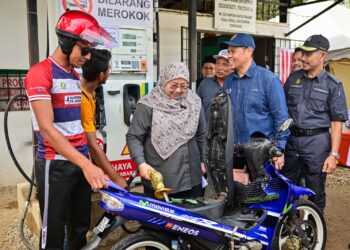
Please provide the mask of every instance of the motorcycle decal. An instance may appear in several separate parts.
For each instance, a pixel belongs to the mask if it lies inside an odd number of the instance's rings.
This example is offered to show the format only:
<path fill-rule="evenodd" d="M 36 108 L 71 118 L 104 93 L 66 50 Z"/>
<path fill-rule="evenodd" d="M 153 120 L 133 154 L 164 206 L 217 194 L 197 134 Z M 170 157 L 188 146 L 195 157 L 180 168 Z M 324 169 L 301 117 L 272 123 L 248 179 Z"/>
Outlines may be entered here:
<path fill-rule="evenodd" d="M 268 236 L 266 234 L 256 233 L 258 235 L 264 238 L 268 239 Z"/>
<path fill-rule="evenodd" d="M 190 235 L 194 236 L 198 236 L 199 232 L 199 230 L 196 230 L 186 227 L 171 223 L 172 222 L 169 222 L 164 226 L 168 229 L 174 230 L 175 231 L 184 233 Z"/>
<path fill-rule="evenodd" d="M 267 228 L 263 226 L 261 226 L 257 229 L 263 232 L 266 232 L 267 230 Z"/>
<path fill-rule="evenodd" d="M 267 214 L 274 217 L 280 217 L 280 213 L 273 212 L 271 211 L 267 211 Z"/>
<path fill-rule="evenodd" d="M 209 225 L 218 225 L 218 223 L 202 218 L 194 217 L 184 214 L 180 216 L 180 217 L 188 219 L 193 222 L 195 223 L 199 223 Z"/>
<path fill-rule="evenodd" d="M 286 204 L 283 209 L 282 213 L 283 215 L 287 213 L 292 209 L 293 205 L 294 204 L 289 204 L 291 205 L 287 206 L 287 204 Z"/>
<path fill-rule="evenodd" d="M 139 202 L 138 203 L 134 203 L 134 205 L 143 209 L 146 209 L 166 217 L 182 222 L 194 223 L 195 224 L 203 227 L 208 228 L 225 233 L 229 234 L 229 239 L 232 235 L 239 237 L 239 239 L 243 239 L 252 240 L 256 238 L 251 237 L 239 232 L 235 232 L 230 228 L 212 221 L 205 219 L 206 218 L 195 217 L 185 214 L 183 214 L 177 215 L 174 210 L 173 213 L 169 213 L 165 211 L 161 210 L 162 211 L 158 210 L 148 204 L 152 204 L 156 206 L 154 207 L 158 207 L 167 208 L 163 210 L 172 210 L 172 209 L 160 206 L 160 205 L 155 204 L 148 202 L 150 201 L 139 200 Z M 269 243 L 264 241 L 260 242 L 265 245 L 269 245 Z"/>
<path fill-rule="evenodd" d="M 154 209 L 162 211 L 173 214 L 175 213 L 175 210 L 173 209 L 169 209 L 171 208 L 161 206 L 150 202 L 148 201 L 139 200 L 139 204 L 145 207 L 149 207 Z"/>

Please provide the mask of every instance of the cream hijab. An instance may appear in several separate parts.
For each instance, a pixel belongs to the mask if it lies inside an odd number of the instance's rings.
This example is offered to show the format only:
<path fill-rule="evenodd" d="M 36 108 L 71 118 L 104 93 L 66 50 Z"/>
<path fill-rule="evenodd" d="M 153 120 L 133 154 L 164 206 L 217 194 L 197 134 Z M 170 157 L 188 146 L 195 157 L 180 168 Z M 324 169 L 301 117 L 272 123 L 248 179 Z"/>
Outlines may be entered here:
<path fill-rule="evenodd" d="M 167 159 L 171 155 L 181 146 L 188 142 L 196 133 L 198 126 L 201 107 L 201 101 L 195 92 L 190 89 L 188 89 L 186 94 L 178 99 L 172 99 L 166 94 L 164 88 L 168 82 L 177 78 L 182 78 L 189 82 L 189 73 L 186 65 L 178 61 L 173 61 L 165 65 L 161 70 L 157 85 L 148 95 L 140 99 L 138 103 L 141 103 L 152 108 L 153 110 L 151 133 L 151 138 L 152 144 L 157 152 L 163 159 Z"/>

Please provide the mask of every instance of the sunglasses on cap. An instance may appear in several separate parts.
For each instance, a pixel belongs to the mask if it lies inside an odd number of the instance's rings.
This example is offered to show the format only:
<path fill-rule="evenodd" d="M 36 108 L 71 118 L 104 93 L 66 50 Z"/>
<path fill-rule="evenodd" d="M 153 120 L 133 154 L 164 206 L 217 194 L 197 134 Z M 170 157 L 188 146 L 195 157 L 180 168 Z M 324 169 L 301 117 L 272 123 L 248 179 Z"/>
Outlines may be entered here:
<path fill-rule="evenodd" d="M 81 55 L 84 56 L 88 55 L 88 54 L 93 52 L 94 48 L 92 47 L 85 47 L 77 43 L 75 44 L 78 45 L 80 47 L 81 51 Z"/>

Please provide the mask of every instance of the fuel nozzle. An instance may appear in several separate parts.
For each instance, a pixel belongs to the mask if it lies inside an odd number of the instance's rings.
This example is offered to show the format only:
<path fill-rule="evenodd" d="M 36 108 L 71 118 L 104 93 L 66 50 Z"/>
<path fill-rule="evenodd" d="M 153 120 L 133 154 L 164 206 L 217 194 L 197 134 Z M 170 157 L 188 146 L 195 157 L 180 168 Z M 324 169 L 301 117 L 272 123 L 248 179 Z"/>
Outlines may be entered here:
<path fill-rule="evenodd" d="M 154 195 L 157 199 L 161 199 L 164 198 L 166 202 L 170 202 L 169 201 L 168 193 L 169 195 L 172 191 L 172 189 L 168 188 L 166 188 L 163 181 L 163 177 L 161 173 L 153 169 L 153 170 L 148 171 L 151 178 L 151 182 L 152 186 L 154 189 L 155 190 Z"/>

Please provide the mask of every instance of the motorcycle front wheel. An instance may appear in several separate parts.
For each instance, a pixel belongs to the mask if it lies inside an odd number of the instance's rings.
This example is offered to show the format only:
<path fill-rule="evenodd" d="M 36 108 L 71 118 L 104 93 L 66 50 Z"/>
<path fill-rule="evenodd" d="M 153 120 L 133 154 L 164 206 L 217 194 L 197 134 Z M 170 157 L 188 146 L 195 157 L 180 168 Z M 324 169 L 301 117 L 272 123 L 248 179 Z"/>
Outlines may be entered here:
<path fill-rule="evenodd" d="M 325 249 L 325 247 L 327 236 L 326 224 L 323 215 L 315 204 L 307 200 L 297 200 L 295 204 L 297 209 L 296 215 L 302 229 L 306 235 L 307 240 L 309 244 L 306 245 L 302 243 L 296 230 L 295 223 L 291 217 L 288 213 L 280 222 L 277 229 L 274 240 L 273 249 L 277 249 L 281 250 L 288 249 L 313 250 L 321 250 Z"/>
<path fill-rule="evenodd" d="M 115 250 L 144 250 L 148 249 L 157 250 L 169 250 L 170 248 L 169 243 L 167 243 L 162 240 L 152 233 L 148 232 L 142 230 L 137 233 L 129 235 L 120 241 L 115 245 L 114 245 L 112 249 Z"/>

